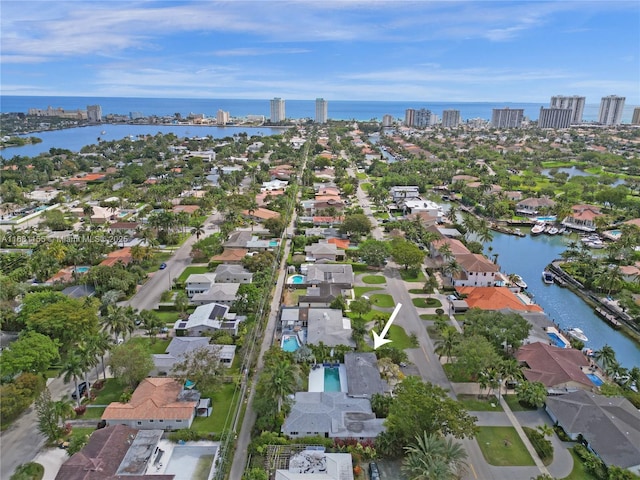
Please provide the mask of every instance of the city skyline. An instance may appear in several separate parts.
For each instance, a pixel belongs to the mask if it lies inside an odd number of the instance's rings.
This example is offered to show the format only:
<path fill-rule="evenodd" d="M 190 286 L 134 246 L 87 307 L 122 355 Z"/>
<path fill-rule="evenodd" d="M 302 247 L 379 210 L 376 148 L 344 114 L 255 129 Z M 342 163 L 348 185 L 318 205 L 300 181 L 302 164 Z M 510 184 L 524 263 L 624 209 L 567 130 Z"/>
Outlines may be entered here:
<path fill-rule="evenodd" d="M 259 98 L 355 100 L 492 101 L 548 102 L 550 95 L 585 96 L 590 104 L 610 95 L 626 97 L 628 105 L 640 105 L 640 33 L 638 27 L 639 4 L 635 2 L 550 1 L 528 2 L 286 2 L 245 2 L 63 2 L 3 1 L 0 38 L 3 69 L 0 86 L 4 95 L 107 96 L 177 98 Z"/>

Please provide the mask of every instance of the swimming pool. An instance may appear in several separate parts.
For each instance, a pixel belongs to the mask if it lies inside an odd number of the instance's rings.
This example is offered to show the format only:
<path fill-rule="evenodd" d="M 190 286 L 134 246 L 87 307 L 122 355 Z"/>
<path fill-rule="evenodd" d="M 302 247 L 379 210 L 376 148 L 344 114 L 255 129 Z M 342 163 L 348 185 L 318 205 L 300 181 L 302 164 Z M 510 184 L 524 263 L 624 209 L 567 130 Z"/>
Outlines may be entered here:
<path fill-rule="evenodd" d="M 290 277 L 289 282 L 293 284 L 303 284 L 305 280 L 305 277 L 302 275 L 292 275 L 294 276 Z"/>
<path fill-rule="evenodd" d="M 269 241 L 269 246 L 271 247 L 275 247 L 279 245 L 279 242 L 276 240 L 273 240 Z"/>
<path fill-rule="evenodd" d="M 178 445 L 174 447 L 164 474 L 168 475 L 175 474 L 175 480 L 208 480 L 217 449 L 215 445 L 207 446 L 200 446 Z"/>
<path fill-rule="evenodd" d="M 585 375 L 590 379 L 593 384 L 599 387 L 600 386 L 604 383 L 602 379 L 598 376 L 597 375 L 592 373 L 589 373 Z"/>
<path fill-rule="evenodd" d="M 295 335 L 283 335 L 281 347 L 283 351 L 288 352 L 295 352 L 300 346 L 298 339 Z"/>
<path fill-rule="evenodd" d="M 547 334 L 551 339 L 554 345 L 561 348 L 567 348 L 568 344 L 564 342 L 562 338 L 559 337 L 556 333 L 552 332 L 547 332 Z"/>
<path fill-rule="evenodd" d="M 324 367 L 324 392 L 341 392 L 340 374 L 339 369 L 334 367 Z"/>
<path fill-rule="evenodd" d="M 537 220 L 543 222 L 541 221 L 548 222 L 555 222 L 556 220 L 556 216 L 539 216 L 541 217 L 537 217 Z"/>
<path fill-rule="evenodd" d="M 85 273 L 89 271 L 90 267 L 88 266 L 79 266 L 75 268 L 76 273 Z"/>

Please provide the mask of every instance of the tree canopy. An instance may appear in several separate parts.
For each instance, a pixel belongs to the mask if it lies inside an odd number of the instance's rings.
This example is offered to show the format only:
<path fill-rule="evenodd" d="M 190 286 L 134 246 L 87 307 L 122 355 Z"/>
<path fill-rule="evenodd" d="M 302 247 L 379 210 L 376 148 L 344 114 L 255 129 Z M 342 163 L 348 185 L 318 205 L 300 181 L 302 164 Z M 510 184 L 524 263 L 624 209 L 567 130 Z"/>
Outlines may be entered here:
<path fill-rule="evenodd" d="M 109 364 L 114 375 L 120 384 L 133 389 L 147 376 L 154 366 L 152 356 L 148 348 L 144 344 L 128 342 L 127 344 L 123 344 L 116 347 L 112 350 Z"/>
<path fill-rule="evenodd" d="M 3 352 L 2 357 L 3 375 L 14 375 L 21 372 L 42 373 L 46 371 L 52 364 L 59 360 L 58 342 L 52 339 L 47 336 L 34 331 L 24 331 L 16 341 L 11 344 L 10 348 Z"/>
<path fill-rule="evenodd" d="M 379 267 L 383 266 L 385 261 L 390 254 L 391 249 L 389 243 L 383 241 L 372 239 L 368 239 L 358 245 L 358 252 L 363 262 L 370 266 Z"/>
<path fill-rule="evenodd" d="M 402 239 L 395 239 L 392 243 L 391 254 L 395 262 L 404 266 L 405 270 L 412 268 L 416 268 L 420 266 L 424 260 L 425 254 L 422 250 L 412 243 Z"/>
<path fill-rule="evenodd" d="M 504 313 L 496 311 L 489 311 L 477 309 L 470 309 L 465 316 L 464 336 L 473 336 L 478 335 L 484 337 L 495 346 L 498 350 L 510 349 L 517 350 L 528 336 L 531 328 L 529 322 L 520 315 L 516 313 Z"/>

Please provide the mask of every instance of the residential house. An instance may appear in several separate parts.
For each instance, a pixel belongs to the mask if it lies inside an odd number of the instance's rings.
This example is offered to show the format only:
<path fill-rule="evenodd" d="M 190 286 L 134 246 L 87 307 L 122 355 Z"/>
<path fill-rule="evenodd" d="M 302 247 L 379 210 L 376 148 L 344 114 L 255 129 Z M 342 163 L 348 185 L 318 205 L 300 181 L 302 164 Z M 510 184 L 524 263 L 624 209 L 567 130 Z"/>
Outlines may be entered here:
<path fill-rule="evenodd" d="M 275 473 L 275 480 L 354 480 L 352 457 L 349 453 L 325 453 L 323 447 L 309 447 L 302 451 L 291 455 L 288 460 L 288 466 L 284 469 L 277 469 Z"/>
<path fill-rule="evenodd" d="M 344 361 L 347 380 L 347 395 L 353 398 L 366 398 L 370 399 L 374 394 L 381 394 L 391 391 L 386 382 L 381 378 L 376 355 L 372 352 L 352 352 L 345 354 Z"/>
<path fill-rule="evenodd" d="M 446 260 L 441 252 L 448 248 L 451 256 L 454 257 L 471 253 L 465 245 L 461 241 L 454 238 L 444 237 L 439 239 L 432 241 L 429 247 L 429 253 L 432 258 L 441 258 Z"/>
<path fill-rule="evenodd" d="M 54 480 L 116 480 L 125 478 L 133 480 L 172 480 L 176 477 L 172 474 L 161 474 L 147 473 L 148 467 L 154 464 L 158 456 L 158 445 L 164 432 L 163 429 L 141 430 L 122 425 L 113 425 L 93 431 L 86 445 L 78 452 L 74 454 L 61 465 Z"/>
<path fill-rule="evenodd" d="M 338 229 L 333 228 L 329 227 L 313 227 L 305 229 L 305 237 L 322 237 L 326 239 L 337 238 L 341 236 L 341 234 Z M 310 221 L 313 222 L 313 219 Z"/>
<path fill-rule="evenodd" d="M 256 195 L 255 199 L 258 206 L 264 206 L 271 202 L 275 197 L 280 196 L 285 194 L 287 192 L 284 190 L 271 190 L 267 191 L 262 191 Z"/>
<path fill-rule="evenodd" d="M 106 257 L 99 265 L 104 266 L 113 266 L 120 263 L 126 266 L 130 264 L 133 260 L 131 253 L 131 247 L 124 247 L 126 248 L 121 248 L 108 253 Z"/>
<path fill-rule="evenodd" d="M 150 377 L 143 380 L 138 386 L 127 403 L 113 402 L 107 406 L 101 418 L 110 424 L 121 424 L 140 429 L 157 429 L 170 430 L 186 428 L 190 427 L 196 414 L 196 409 L 201 395 L 195 390 L 184 390 L 182 383 L 172 378 L 160 378 Z"/>
<path fill-rule="evenodd" d="M 332 227 L 336 225 L 341 225 L 345 217 L 339 216 L 312 216 L 312 222 L 314 227 L 318 227 L 322 226 L 327 227 Z"/>
<path fill-rule="evenodd" d="M 575 205 L 571 207 L 572 213 L 563 220 L 562 223 L 565 227 L 586 232 L 593 232 L 597 229 L 596 218 L 603 216 L 598 206 L 588 205 L 580 204 L 582 205 Z"/>
<path fill-rule="evenodd" d="M 246 284 L 252 282 L 253 274 L 242 266 L 237 264 L 221 264 L 216 267 L 215 274 L 215 283 L 231 283 Z"/>
<path fill-rule="evenodd" d="M 108 226 L 108 230 L 115 235 L 122 235 L 131 237 L 135 235 L 139 227 L 139 222 L 114 222 Z"/>
<path fill-rule="evenodd" d="M 202 336 L 207 333 L 211 333 L 220 330 L 225 331 L 237 336 L 239 322 L 244 321 L 246 317 L 229 312 L 229 306 L 215 303 L 210 303 L 197 307 L 187 320 L 177 320 L 174 327 L 177 336 Z"/>
<path fill-rule="evenodd" d="M 337 261 L 344 259 L 345 255 L 345 251 L 337 248 L 336 244 L 331 244 L 326 241 L 322 241 L 305 247 L 306 261 L 314 261 L 316 262 L 320 260 Z"/>
<path fill-rule="evenodd" d="M 241 264 L 243 259 L 246 257 L 249 252 L 249 250 L 245 248 L 233 248 L 225 247 L 222 253 L 211 257 L 210 261 L 215 263 L 236 264 Z"/>
<path fill-rule="evenodd" d="M 242 214 L 249 219 L 258 222 L 263 222 L 270 219 L 279 218 L 280 214 L 277 212 L 261 207 L 254 210 L 243 210 Z"/>
<path fill-rule="evenodd" d="M 240 284 L 236 283 L 213 283 L 208 290 L 192 295 L 190 303 L 193 305 L 201 305 L 213 303 L 231 306 L 235 301 Z"/>
<path fill-rule="evenodd" d="M 521 296 L 519 296 L 508 288 L 503 286 L 484 287 L 466 286 L 456 286 L 456 290 L 464 299 L 468 308 L 477 308 L 483 310 L 494 310 L 494 311 L 507 309 L 520 312 L 543 312 L 542 308 L 538 305 L 534 303 L 526 303 Z"/>
<path fill-rule="evenodd" d="M 196 294 L 207 292 L 215 282 L 216 276 L 214 273 L 204 273 L 200 274 L 190 274 L 187 278 L 185 283 L 185 287 L 188 298 L 192 298 Z"/>
<path fill-rule="evenodd" d="M 329 308 L 335 299 L 341 296 L 346 296 L 347 290 L 343 289 L 340 285 L 326 283 L 322 283 L 317 286 L 308 286 L 306 290 L 306 294 L 298 296 L 298 306 L 312 308 Z"/>
<path fill-rule="evenodd" d="M 372 411 L 370 400 L 363 398 L 351 398 L 344 392 L 296 392 L 294 398 L 290 412 L 283 424 L 281 430 L 286 436 L 293 437 L 322 436 L 326 438 L 338 438 L 343 439 L 352 438 L 360 440 L 372 440 L 379 434 L 384 431 L 384 419 L 378 419 Z"/>
<path fill-rule="evenodd" d="M 443 210 L 442 206 L 433 201 L 420 199 L 412 199 L 410 200 L 406 200 L 402 202 L 401 207 L 405 212 L 405 214 L 425 213 L 432 217 L 438 218 L 438 222 L 443 216 Z"/>
<path fill-rule="evenodd" d="M 540 197 L 531 197 L 518 202 L 516 205 L 516 213 L 527 215 L 538 215 L 539 213 L 548 211 L 556 205 L 555 201 L 546 196 Z"/>
<path fill-rule="evenodd" d="M 541 382 L 549 389 L 570 391 L 580 389 L 592 389 L 594 385 L 584 372 L 589 373 L 590 362 L 584 354 L 578 350 L 570 348 L 561 348 L 541 342 L 533 342 L 520 348 L 516 353 L 515 358 L 525 366 L 523 372 L 527 380 L 533 382 Z"/>
<path fill-rule="evenodd" d="M 268 192 L 276 190 L 283 190 L 287 187 L 290 182 L 276 179 L 267 182 L 263 182 L 261 188 L 260 187 L 261 192 Z"/>
<path fill-rule="evenodd" d="M 190 215 L 194 214 L 200 210 L 200 206 L 196 205 L 176 205 L 172 207 L 172 212 L 174 213 L 178 213 L 185 212 Z"/>
<path fill-rule="evenodd" d="M 174 337 L 167 347 L 165 353 L 153 355 L 154 368 L 149 375 L 154 377 L 171 375 L 176 364 L 180 363 L 184 360 L 186 355 L 195 350 L 204 348 L 217 353 L 221 364 L 227 367 L 230 367 L 235 356 L 236 345 L 222 345 L 210 344 L 211 337 Z"/>
<path fill-rule="evenodd" d="M 480 254 L 468 253 L 470 254 L 462 254 L 455 257 L 462 271 L 453 274 L 451 278 L 454 286 L 472 286 L 487 287 L 494 286 L 498 280 L 499 266 Z"/>
<path fill-rule="evenodd" d="M 581 390 L 563 395 L 548 397 L 546 403 L 546 410 L 554 423 L 558 424 L 572 440 L 585 442 L 588 449 L 594 453 L 608 466 L 617 466 L 630 471 L 636 475 L 640 475 L 640 412 L 624 397 L 604 396 Z"/>
<path fill-rule="evenodd" d="M 306 274 L 306 278 L 305 283 L 308 285 L 317 286 L 326 283 L 338 285 L 345 289 L 349 289 L 352 288 L 354 281 L 354 275 L 352 266 L 349 264 L 311 264 L 307 267 Z"/>
<path fill-rule="evenodd" d="M 390 195 L 392 199 L 396 204 L 403 203 L 408 200 L 412 200 L 420 198 L 419 186 L 394 186 L 390 188 Z"/>
<path fill-rule="evenodd" d="M 443 219 L 436 215 L 432 215 L 428 212 L 424 211 L 419 211 L 406 215 L 406 219 L 414 221 L 417 220 L 421 223 L 423 227 L 428 227 L 433 226 L 437 224 Z"/>
<path fill-rule="evenodd" d="M 633 265 L 620 266 L 620 272 L 624 281 L 629 282 L 637 281 L 640 277 L 640 262 L 637 262 Z"/>
<path fill-rule="evenodd" d="M 338 309 L 324 308 L 309 308 L 307 314 L 307 334 L 306 338 L 308 344 L 317 345 L 321 342 L 328 346 L 345 345 L 355 347 L 355 343 L 352 337 L 351 320 L 343 315 L 342 310 Z"/>

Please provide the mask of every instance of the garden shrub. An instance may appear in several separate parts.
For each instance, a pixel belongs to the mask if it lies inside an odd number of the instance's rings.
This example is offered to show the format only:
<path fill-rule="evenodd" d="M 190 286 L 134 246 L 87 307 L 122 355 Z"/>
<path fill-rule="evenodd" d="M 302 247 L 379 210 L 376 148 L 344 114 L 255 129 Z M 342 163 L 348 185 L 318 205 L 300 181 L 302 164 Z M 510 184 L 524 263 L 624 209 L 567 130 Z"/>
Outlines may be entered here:
<path fill-rule="evenodd" d="M 553 458 L 553 447 L 550 441 L 540 432 L 534 429 L 527 427 L 522 427 L 525 433 L 530 441 L 536 452 L 545 465 L 549 464 Z"/>

